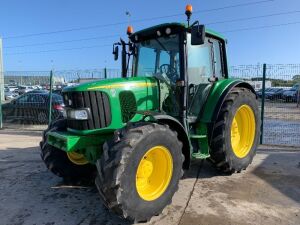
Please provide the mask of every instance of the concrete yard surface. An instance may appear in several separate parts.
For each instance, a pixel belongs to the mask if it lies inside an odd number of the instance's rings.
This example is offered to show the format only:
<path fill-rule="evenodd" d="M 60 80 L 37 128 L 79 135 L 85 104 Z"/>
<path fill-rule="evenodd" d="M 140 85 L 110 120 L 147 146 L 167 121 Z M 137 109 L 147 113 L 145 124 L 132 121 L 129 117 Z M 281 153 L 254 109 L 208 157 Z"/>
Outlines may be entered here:
<path fill-rule="evenodd" d="M 179 189 L 175 195 L 172 204 L 166 207 L 161 215 L 153 217 L 147 224 L 156 225 L 172 225 L 239 224 L 283 224 L 300 224 L 300 149 L 265 146 L 261 146 L 252 164 L 246 171 L 230 176 L 223 175 L 218 172 L 206 161 L 193 162 L 192 166 L 180 182 Z M 130 224 L 124 220 L 109 212 L 102 204 L 95 187 L 73 186 L 64 184 L 61 179 L 57 177 L 47 170 L 40 157 L 38 144 L 41 138 L 41 132 L 29 131 L 19 131 L 6 129 L 0 131 L 0 225 L 7 225 L 97 225 Z"/>

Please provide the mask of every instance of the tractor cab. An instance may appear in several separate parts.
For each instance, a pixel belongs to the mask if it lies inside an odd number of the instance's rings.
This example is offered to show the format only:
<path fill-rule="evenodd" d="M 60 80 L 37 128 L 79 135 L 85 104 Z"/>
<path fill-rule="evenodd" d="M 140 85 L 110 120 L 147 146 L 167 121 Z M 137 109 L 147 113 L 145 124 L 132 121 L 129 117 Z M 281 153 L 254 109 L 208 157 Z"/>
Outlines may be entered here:
<path fill-rule="evenodd" d="M 123 50 L 122 55 L 123 78 L 128 75 L 129 62 L 131 61 L 132 71 L 130 75 L 133 77 L 153 77 L 157 79 L 160 85 L 160 110 L 182 121 L 184 117 L 191 121 L 196 121 L 212 87 L 215 82 L 228 77 L 226 54 L 226 40 L 219 34 L 210 30 L 205 30 L 204 25 L 199 25 L 198 20 L 190 26 L 180 23 L 168 23 L 155 26 L 133 33 L 131 27 L 128 28 L 129 42 L 127 43 L 121 40 L 120 44 Z M 114 53 L 117 54 L 118 48 L 114 48 Z"/>

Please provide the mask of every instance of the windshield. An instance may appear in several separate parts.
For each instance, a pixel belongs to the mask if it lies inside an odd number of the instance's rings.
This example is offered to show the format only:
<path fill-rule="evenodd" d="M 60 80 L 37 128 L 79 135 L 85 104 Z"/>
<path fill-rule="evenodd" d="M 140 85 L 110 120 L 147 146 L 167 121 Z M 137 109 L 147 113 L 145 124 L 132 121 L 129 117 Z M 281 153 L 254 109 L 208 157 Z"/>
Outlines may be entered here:
<path fill-rule="evenodd" d="M 174 84 L 179 78 L 180 71 L 179 50 L 179 36 L 176 34 L 172 34 L 174 35 L 147 40 L 137 44 L 138 53 L 135 59 L 135 76 L 154 76 L 160 79 L 166 80 Z"/>

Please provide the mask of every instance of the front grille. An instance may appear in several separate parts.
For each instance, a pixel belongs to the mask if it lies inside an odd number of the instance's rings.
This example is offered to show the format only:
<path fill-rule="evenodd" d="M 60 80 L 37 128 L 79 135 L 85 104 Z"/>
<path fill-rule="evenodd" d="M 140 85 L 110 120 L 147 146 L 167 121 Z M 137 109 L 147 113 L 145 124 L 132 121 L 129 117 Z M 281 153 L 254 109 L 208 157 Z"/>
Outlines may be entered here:
<path fill-rule="evenodd" d="M 89 108 L 90 110 L 91 118 L 88 120 L 72 120 L 68 119 L 67 122 L 68 128 L 79 130 L 87 130 L 104 128 L 110 125 L 111 121 L 111 109 L 108 96 L 104 92 L 98 91 L 88 91 L 84 92 L 70 92 L 64 93 L 64 103 L 66 107 L 75 109 L 84 108 Z"/>

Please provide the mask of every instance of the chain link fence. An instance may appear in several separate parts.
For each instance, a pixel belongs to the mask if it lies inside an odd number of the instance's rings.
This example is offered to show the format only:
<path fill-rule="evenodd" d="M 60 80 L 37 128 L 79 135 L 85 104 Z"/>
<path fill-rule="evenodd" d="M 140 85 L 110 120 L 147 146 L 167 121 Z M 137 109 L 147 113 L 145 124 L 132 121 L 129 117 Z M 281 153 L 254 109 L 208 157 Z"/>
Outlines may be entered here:
<path fill-rule="evenodd" d="M 257 94 L 262 112 L 263 129 L 262 130 L 262 143 L 265 144 L 295 146 L 300 146 L 300 109 L 299 102 L 300 64 L 295 64 L 273 65 L 269 64 L 265 65 L 265 70 L 261 63 L 256 65 L 242 65 L 229 67 L 229 71 L 230 77 L 242 79 L 250 83 L 254 88 Z M 0 83 L 0 87 L 2 91 L 2 119 L 4 128 L 43 130 L 45 129 L 49 120 L 49 111 L 50 101 L 49 97 L 50 85 L 50 71 L 10 71 L 4 73 L 4 79 Z M 63 87 L 96 80 L 121 77 L 121 71 L 118 69 L 96 69 L 94 70 L 76 70 L 54 71 L 52 81 L 52 88 L 51 120 L 63 115 L 62 114 L 63 103 L 61 93 Z"/>
<path fill-rule="evenodd" d="M 299 136 L 300 132 L 300 107 L 299 103 L 300 97 L 299 87 L 300 79 L 300 64 L 265 64 L 265 72 L 261 63 L 256 65 L 249 65 L 233 66 L 229 68 L 229 73 L 231 77 L 240 78 L 250 83 L 255 88 L 259 101 L 261 110 L 263 110 L 262 117 L 263 124 L 262 135 L 262 143 L 265 144 L 295 146 L 300 146 L 300 140 Z M 265 88 L 263 88 L 263 84 L 265 84 Z"/>

